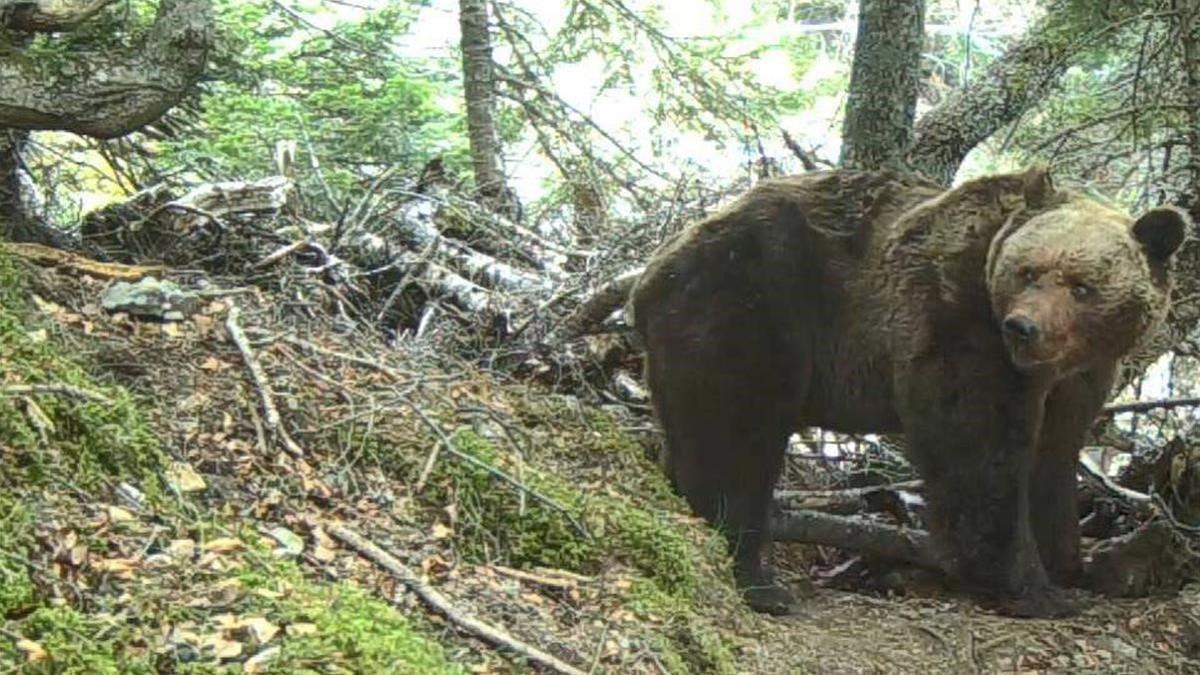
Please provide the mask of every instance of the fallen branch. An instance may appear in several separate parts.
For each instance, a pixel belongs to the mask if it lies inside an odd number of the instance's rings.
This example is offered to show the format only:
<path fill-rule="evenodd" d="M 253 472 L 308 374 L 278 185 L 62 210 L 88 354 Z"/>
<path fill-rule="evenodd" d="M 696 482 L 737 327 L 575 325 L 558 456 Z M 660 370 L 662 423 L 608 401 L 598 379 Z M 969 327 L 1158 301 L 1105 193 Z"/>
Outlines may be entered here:
<path fill-rule="evenodd" d="M 546 652 L 520 641 L 499 627 L 491 625 L 470 615 L 455 607 L 448 598 L 421 578 L 401 561 L 370 541 L 342 525 L 330 523 L 324 527 L 330 535 L 389 573 L 428 605 L 456 626 L 481 639 L 505 649 L 556 672 L 568 675 L 586 675 L 584 671 L 569 664 Z"/>
<path fill-rule="evenodd" d="M 232 214 L 274 212 L 279 211 L 286 203 L 292 184 L 288 177 L 276 175 L 248 182 L 243 181 L 210 183 L 200 186 L 176 200 L 163 204 L 158 210 L 176 209 L 191 214 L 193 218 L 185 218 L 176 226 L 181 232 L 189 231 L 199 219 L 208 219 L 220 225 L 222 217 Z"/>
<path fill-rule="evenodd" d="M 413 276 L 413 280 L 400 280 L 392 297 L 387 301 L 378 313 L 378 319 L 383 318 L 405 284 L 417 282 L 427 287 L 429 294 L 447 296 L 454 304 L 467 311 L 481 313 L 505 310 L 505 304 L 495 297 L 492 292 L 467 279 L 437 262 L 428 260 L 420 255 L 404 249 L 397 250 L 381 237 L 367 233 L 360 233 L 348 242 L 344 251 L 354 264 L 365 269 L 392 267 Z"/>
<path fill-rule="evenodd" d="M 1093 479 L 1109 493 L 1114 496 L 1141 506 L 1153 504 L 1151 496 L 1119 485 L 1103 472 L 1100 467 L 1096 465 L 1095 461 L 1081 453 L 1079 460 L 1079 464 L 1087 475 Z"/>
<path fill-rule="evenodd" d="M 928 533 L 922 530 L 906 528 L 855 518 L 810 511 L 784 510 L 773 516 L 771 523 L 772 538 L 776 541 L 800 542 L 837 547 L 903 561 L 934 569 L 941 569 L 930 548 Z"/>
<path fill-rule="evenodd" d="M 137 281 L 148 275 L 163 272 L 167 268 L 160 266 L 139 266 L 95 261 L 75 253 L 39 244 L 29 243 L 10 243 L 0 242 L 0 250 L 23 258 L 40 265 L 65 267 L 97 278 L 130 281 Z"/>
<path fill-rule="evenodd" d="M 461 270 L 464 276 L 474 282 L 499 290 L 542 293 L 548 291 L 552 285 L 550 281 L 478 251 L 463 243 L 443 235 L 433 223 L 439 211 L 438 203 L 423 197 L 413 202 L 412 207 L 396 217 L 396 230 L 404 242 L 417 249 L 437 251 Z"/>
<path fill-rule="evenodd" d="M 112 400 L 102 394 L 66 384 L 16 384 L 0 387 L 0 396 L 51 395 L 59 395 L 78 399 L 107 404 L 111 404 Z"/>
<path fill-rule="evenodd" d="M 1109 405 L 1102 410 L 1105 416 L 1123 413 L 1141 413 L 1159 409 L 1171 409 L 1181 407 L 1193 407 L 1200 406 L 1200 398 L 1191 397 L 1187 398 L 1178 398 Z"/>
<path fill-rule="evenodd" d="M 72 4 L 47 2 L 48 1 L 35 2 L 15 0 L 4 0 L 0 5 L 0 25 L 13 31 L 50 33 L 57 32 L 69 32 L 98 13 L 107 6 L 113 4 L 117 0 L 91 0 L 85 4 L 81 2 Z"/>
<path fill-rule="evenodd" d="M 623 305 L 626 301 L 632 288 L 645 269 L 639 268 L 624 273 L 603 284 L 564 320 L 562 324 L 553 331 L 550 337 L 551 342 L 575 338 L 594 331 L 603 324 L 604 320 Z"/>
<path fill-rule="evenodd" d="M 259 395 L 264 414 L 265 426 L 282 441 L 285 449 L 294 456 L 301 458 L 304 454 L 303 449 L 292 439 L 281 423 L 281 417 L 274 403 L 268 379 L 252 350 L 248 340 L 238 323 L 240 312 L 237 306 L 231 303 L 225 326 L 230 337 L 237 347 L 251 375 Z"/>
<path fill-rule="evenodd" d="M 897 483 L 836 490 L 783 490 L 775 492 L 775 500 L 782 508 L 789 509 L 808 510 L 844 514 L 855 513 L 870 509 L 868 500 L 878 497 L 894 496 L 900 490 L 913 491 L 921 489 L 923 485 L 922 480 L 911 480 Z"/>

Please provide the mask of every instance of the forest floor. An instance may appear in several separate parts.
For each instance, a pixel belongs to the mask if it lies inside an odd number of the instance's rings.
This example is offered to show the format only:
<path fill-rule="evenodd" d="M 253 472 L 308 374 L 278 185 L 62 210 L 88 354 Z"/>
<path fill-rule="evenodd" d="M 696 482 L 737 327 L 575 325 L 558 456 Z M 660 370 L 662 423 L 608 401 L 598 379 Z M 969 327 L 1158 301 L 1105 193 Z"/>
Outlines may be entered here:
<path fill-rule="evenodd" d="M 737 601 L 722 544 L 668 489 L 651 460 L 658 437 L 649 419 L 618 406 L 597 406 L 503 377 L 414 344 L 387 348 L 375 338 L 346 330 L 324 310 L 260 288 L 215 284 L 198 311 L 179 323 L 153 323 L 103 311 L 97 298 L 108 281 L 35 267 L 0 254 L 0 528 L 0 672 L 98 673 L 317 672 L 490 673 L 561 672 L 610 673 L 1200 673 L 1200 586 L 1160 599 L 1093 600 L 1081 616 L 1066 620 L 1017 620 L 994 615 L 938 589 L 900 599 L 819 588 L 797 616 L 778 619 L 751 614 Z M 482 636 L 490 629 L 527 648 L 523 657 Z M 390 554 L 390 568 L 362 555 L 365 541 Z M 534 665 L 546 655 L 558 666 Z"/>

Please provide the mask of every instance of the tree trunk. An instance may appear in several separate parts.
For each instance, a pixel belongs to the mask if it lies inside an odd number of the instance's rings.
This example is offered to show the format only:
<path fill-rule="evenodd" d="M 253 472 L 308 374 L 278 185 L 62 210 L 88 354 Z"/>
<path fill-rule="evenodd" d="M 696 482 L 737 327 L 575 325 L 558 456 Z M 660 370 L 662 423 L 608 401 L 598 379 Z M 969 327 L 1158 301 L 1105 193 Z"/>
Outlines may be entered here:
<path fill-rule="evenodd" d="M 499 167 L 500 149 L 494 116 L 495 98 L 492 51 L 488 14 L 488 0 L 460 0 L 461 51 L 469 142 L 474 175 L 478 192 L 495 207 L 506 210 L 513 205 L 512 194 Z"/>
<path fill-rule="evenodd" d="M 843 167 L 866 169 L 900 165 L 911 141 L 924 39 L 925 0 L 863 0 L 860 5 L 856 43 L 843 128 L 843 141 L 840 162 Z"/>

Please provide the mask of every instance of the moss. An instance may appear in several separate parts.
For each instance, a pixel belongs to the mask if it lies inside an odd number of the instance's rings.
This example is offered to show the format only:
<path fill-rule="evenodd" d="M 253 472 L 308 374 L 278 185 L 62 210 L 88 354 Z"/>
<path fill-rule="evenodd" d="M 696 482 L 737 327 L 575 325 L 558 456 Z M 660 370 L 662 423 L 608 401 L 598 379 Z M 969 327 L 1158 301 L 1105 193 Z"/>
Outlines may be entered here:
<path fill-rule="evenodd" d="M 282 629 L 267 645 L 279 649 L 270 662 L 271 672 L 318 672 L 424 674 L 461 674 L 467 671 L 451 662 L 426 628 L 400 614 L 390 605 L 347 583 L 320 585 L 307 581 L 294 564 L 260 558 L 261 562 L 233 577 L 244 590 L 237 602 L 221 609 L 236 618 L 259 617 Z M 100 613 L 83 613 L 69 606 L 39 607 L 20 622 L 20 635 L 39 644 L 49 658 L 24 667 L 27 673 L 130 674 L 167 672 L 204 673 L 242 672 L 240 662 L 217 663 L 210 654 L 186 649 L 169 654 L 146 646 L 146 635 L 156 633 L 154 627 L 122 616 Z M 0 641 L 0 665 L 24 661 L 11 640 Z M 247 639 L 240 659 L 252 656 L 258 648 Z M 207 625 L 196 634 L 214 634 L 218 629 L 209 615 Z M 154 620 L 174 623 L 159 615 Z"/>
<path fill-rule="evenodd" d="M 663 632 L 646 636 L 675 667 L 669 667 L 670 672 L 733 673 L 733 656 L 699 606 L 702 586 L 718 586 L 729 581 L 717 575 L 714 566 L 704 564 L 704 557 L 720 558 L 706 545 L 717 536 L 706 528 L 689 527 L 671 518 L 669 511 L 653 506 L 653 496 L 639 491 L 641 481 L 651 484 L 655 479 L 636 446 L 593 418 L 592 426 L 603 431 L 593 449 L 607 453 L 605 460 L 628 460 L 631 464 L 621 475 L 621 491 L 585 490 L 569 485 L 556 475 L 527 467 L 522 473 L 522 482 L 564 507 L 572 518 L 530 496 L 522 514 L 518 493 L 483 469 L 461 461 L 443 457 L 434 475 L 431 506 L 442 507 L 447 499 L 458 505 L 457 546 L 464 557 L 476 562 L 500 561 L 515 566 L 542 565 L 591 574 L 609 562 L 618 561 L 636 572 L 635 593 L 630 597 L 631 609 L 662 622 Z M 473 431 L 459 430 L 452 438 L 457 450 L 514 474 L 504 455 Z M 590 535 L 586 537 L 575 531 L 571 519 L 584 524 Z"/>
<path fill-rule="evenodd" d="M 460 674 L 468 671 L 449 661 L 440 645 L 419 625 L 401 614 L 392 606 L 347 583 L 319 585 L 307 581 L 293 563 L 279 563 L 243 575 L 241 579 L 255 599 L 254 613 L 286 629 L 279 653 L 271 662 L 272 672 L 332 672 L 365 673 Z M 287 626 L 311 624 L 311 632 L 288 631 Z"/>
<path fill-rule="evenodd" d="M 633 585 L 630 592 L 629 608 L 645 620 L 662 627 L 649 636 L 651 643 L 656 644 L 668 671 L 674 673 L 732 674 L 737 672 L 736 662 L 731 649 L 714 626 L 697 610 L 694 603 L 676 594 L 667 592 L 655 583 L 639 582 Z"/>
<path fill-rule="evenodd" d="M 429 493 L 435 507 L 452 500 L 458 507 L 459 552 L 474 561 L 502 559 L 513 565 L 543 565 L 583 571 L 593 571 L 600 553 L 594 542 L 577 531 L 578 515 L 583 508 L 584 496 L 551 477 L 535 471 L 523 471 L 520 479 L 532 489 L 563 506 L 565 513 L 533 497 L 527 497 L 523 508 L 518 491 L 501 482 L 485 468 L 450 457 L 443 457 L 431 477 L 437 488 Z M 492 444 L 471 430 L 463 429 L 455 433 L 451 440 L 458 451 L 511 474 L 516 472 Z"/>
<path fill-rule="evenodd" d="M 78 348 L 57 340 L 52 328 L 29 308 L 22 277 L 12 259 L 0 254 L 0 384 L 45 385 L 66 385 L 98 393 L 105 401 L 80 400 L 68 395 L 33 396 L 21 401 L 14 398 L 0 398 L 0 449 L 6 469 L 0 479 L 0 489 L 17 486 L 24 490 L 40 485 L 65 484 L 89 492 L 117 481 L 132 481 L 154 498 L 161 492 L 157 476 L 165 458 L 132 397 L 126 391 L 90 376 L 82 362 L 72 355 Z"/>
<path fill-rule="evenodd" d="M 22 671 L 32 675 L 43 673 L 104 675 L 154 673 L 153 660 L 149 654 L 126 651 L 125 646 L 131 637 L 119 617 L 101 614 L 84 614 L 68 606 L 39 607 L 21 622 L 21 633 L 24 638 L 34 641 L 48 654 L 49 658 L 26 666 Z M 0 664 L 6 658 L 15 663 L 19 657 L 12 643 L 6 640 L 0 643 Z"/>
<path fill-rule="evenodd" d="M 0 544 L 0 618 L 30 608 L 34 601 L 34 586 L 29 578 L 25 562 L 33 543 L 33 530 L 34 518 L 25 505 L 11 496 L 0 493 L 0 532 L 4 533 L 3 540 Z"/>

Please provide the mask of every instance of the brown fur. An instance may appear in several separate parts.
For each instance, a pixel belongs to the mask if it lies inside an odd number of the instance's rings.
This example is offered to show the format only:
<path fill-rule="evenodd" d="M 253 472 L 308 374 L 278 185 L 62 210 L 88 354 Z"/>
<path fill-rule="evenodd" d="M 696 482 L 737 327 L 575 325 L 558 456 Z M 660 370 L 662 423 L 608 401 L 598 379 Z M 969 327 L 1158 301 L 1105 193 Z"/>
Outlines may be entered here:
<path fill-rule="evenodd" d="M 849 432 L 906 433 L 910 457 L 927 483 L 931 530 L 947 570 L 971 585 L 1008 595 L 1018 613 L 1047 614 L 1063 611 L 1045 569 L 1066 581 L 1078 570 L 1078 527 L 1075 506 L 1075 462 L 1087 427 L 1105 400 L 1117 361 L 1164 316 L 1172 256 L 1181 241 L 1187 217 L 1172 209 L 1155 209 L 1137 221 L 1076 193 L 1055 190 L 1043 169 L 979 179 L 947 191 L 917 178 L 887 173 L 829 171 L 762 182 L 733 204 L 679 235 L 652 260 L 630 297 L 632 318 L 647 351 L 646 376 L 668 442 L 663 467 L 697 513 L 725 528 L 734 549 L 737 577 L 753 607 L 784 612 L 793 601 L 762 563 L 770 499 L 788 434 L 807 425 Z M 1036 331 L 1036 338 L 1021 337 L 1012 325 Z"/>

